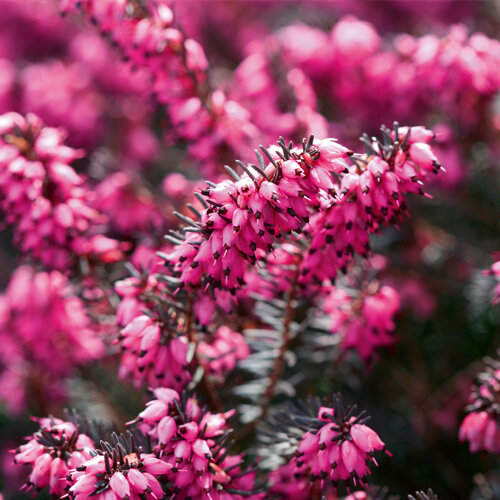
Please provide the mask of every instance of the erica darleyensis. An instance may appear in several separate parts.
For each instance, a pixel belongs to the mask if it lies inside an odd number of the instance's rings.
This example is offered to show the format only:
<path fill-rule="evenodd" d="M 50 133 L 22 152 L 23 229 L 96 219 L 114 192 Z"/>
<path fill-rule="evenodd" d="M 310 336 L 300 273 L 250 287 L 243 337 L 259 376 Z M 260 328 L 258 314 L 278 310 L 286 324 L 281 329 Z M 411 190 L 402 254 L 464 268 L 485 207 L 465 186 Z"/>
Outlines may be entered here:
<path fill-rule="evenodd" d="M 500 453 L 500 427 L 499 423 L 500 413 L 500 363 L 496 360 L 488 359 L 486 369 L 478 375 L 476 384 L 470 396 L 470 404 L 466 407 L 467 415 L 462 422 L 459 433 L 459 437 L 461 441 L 468 441 L 471 453 L 483 450 L 493 453 Z"/>
<path fill-rule="evenodd" d="M 230 411 L 223 414 L 212 414 L 200 406 L 195 398 L 180 397 L 176 391 L 164 388 L 153 390 L 157 399 L 148 402 L 146 409 L 138 415 L 137 422 L 142 429 L 149 434 L 156 445 L 156 451 L 169 466 L 168 479 L 179 498 L 183 499 L 196 498 L 225 500 L 223 499 L 263 498 L 262 494 L 251 494 L 254 488 L 255 470 L 245 468 L 241 455 L 228 455 L 228 429 L 227 419 L 233 415 L 235 411 Z"/>
<path fill-rule="evenodd" d="M 397 222 L 406 211 L 405 194 L 410 193 L 425 194 L 423 183 L 430 173 L 437 173 L 442 167 L 428 143 L 434 133 L 421 127 L 399 129 L 396 125 L 394 133 L 383 128 L 384 143 L 363 137 L 368 153 L 357 155 L 331 139 L 315 141 L 312 137 L 299 148 L 281 141 L 278 146 L 262 150 L 265 156 L 257 155 L 260 165 L 237 163 L 244 171 L 242 175 L 234 174 L 234 180 L 227 180 L 217 184 L 212 183 L 201 193 L 205 209 L 193 218 L 182 216 L 182 220 L 188 225 L 183 236 L 176 232 L 172 239 L 177 245 L 166 259 L 178 278 L 179 286 L 196 288 L 206 283 L 216 290 L 228 290 L 233 294 L 242 286 L 245 270 L 271 251 L 287 235 L 296 238 L 307 237 L 310 242 L 300 266 L 300 282 L 320 283 L 326 278 L 334 279 L 339 270 L 345 270 L 355 253 L 364 256 L 369 252 L 369 233 L 375 232 L 383 225 Z M 319 266 L 320 262 L 329 262 L 327 267 Z"/>
<path fill-rule="evenodd" d="M 51 494 L 55 497 L 62 497 L 69 487 L 68 472 L 72 469 L 78 467 L 91 457 L 90 452 L 95 445 L 92 439 L 81 431 L 78 423 L 64 421 L 52 417 L 39 419 L 40 429 L 27 439 L 27 443 L 19 447 L 14 458 L 15 464 L 26 464 L 32 466 L 32 471 L 27 482 L 23 488 L 27 491 L 34 490 L 41 490 L 48 487 Z"/>
<path fill-rule="evenodd" d="M 368 466 L 371 462 L 377 465 L 374 455 L 376 451 L 385 450 L 385 445 L 376 432 L 365 424 L 369 419 L 364 411 L 356 415 L 356 406 L 343 409 L 341 395 L 334 395 L 333 407 L 320 406 L 319 402 L 311 401 L 310 406 L 304 405 L 280 414 L 275 419 L 275 431 L 280 439 L 285 440 L 287 435 L 290 442 L 290 450 L 295 447 L 295 451 L 287 463 L 274 472 L 271 490 L 276 492 L 280 498 L 294 498 L 295 491 L 302 492 L 296 498 L 309 498 L 302 493 L 313 491 L 317 482 L 321 485 L 320 491 L 328 485 L 337 486 L 340 481 L 351 481 L 363 485 L 366 477 L 370 472 Z M 279 469 L 284 469 L 288 472 L 283 476 Z M 278 444 L 277 450 L 283 447 Z"/>
<path fill-rule="evenodd" d="M 16 113 L 8 113 L 0 117 L 0 207 L 5 215 L 5 221 L 15 227 L 15 238 L 24 253 L 31 255 L 50 268 L 65 270 L 74 264 L 77 256 L 92 256 L 105 261 L 116 261 L 121 255 L 118 243 L 98 233 L 98 224 L 104 222 L 101 215 L 91 206 L 92 194 L 85 186 L 83 178 L 69 165 L 84 154 L 63 144 L 65 135 L 62 130 L 44 126 L 36 116 L 31 114 L 24 117 Z"/>

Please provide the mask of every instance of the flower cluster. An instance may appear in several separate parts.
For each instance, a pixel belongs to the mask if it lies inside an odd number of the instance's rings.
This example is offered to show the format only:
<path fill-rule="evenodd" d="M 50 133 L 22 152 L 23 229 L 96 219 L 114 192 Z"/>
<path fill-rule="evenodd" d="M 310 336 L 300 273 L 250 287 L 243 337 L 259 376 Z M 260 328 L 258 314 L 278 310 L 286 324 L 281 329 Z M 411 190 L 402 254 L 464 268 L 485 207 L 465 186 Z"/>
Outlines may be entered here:
<path fill-rule="evenodd" d="M 342 337 L 342 350 L 355 349 L 363 360 L 368 361 L 372 358 L 376 349 L 392 345 L 395 341 L 394 331 L 395 327 L 394 316 L 399 310 L 399 294 L 394 288 L 387 286 L 378 286 L 376 282 L 372 282 L 368 288 L 356 294 L 356 291 L 351 289 L 347 290 L 337 287 L 332 287 L 325 299 L 322 309 L 327 315 L 330 321 L 330 332 Z"/>
<path fill-rule="evenodd" d="M 249 354 L 249 348 L 243 336 L 226 326 L 220 326 L 214 333 L 214 334 L 199 344 L 197 350 L 201 364 L 209 373 L 213 373 L 221 377 L 230 372 L 235 368 L 237 362 L 247 358 Z"/>
<path fill-rule="evenodd" d="M 69 164 L 82 156 L 82 152 L 63 145 L 64 134 L 61 130 L 44 126 L 35 115 L 22 116 L 13 112 L 0 116 L 0 190 L 1 196 L 0 207 L 7 223 L 15 226 L 15 237 L 23 252 L 32 255 L 48 267 L 65 270 L 73 264 L 76 256 L 94 256 L 103 261 L 114 261 L 121 257 L 120 244 L 100 234 L 92 234 L 93 227 L 102 222 L 100 214 L 90 206 L 90 193 L 83 184 L 83 179 Z"/>
<path fill-rule="evenodd" d="M 140 176 L 131 172 L 122 171 L 108 176 L 95 188 L 95 200 L 93 206 L 108 217 L 111 229 L 118 234 L 128 238 L 138 233 L 144 233 L 150 231 L 161 232 L 165 224 L 165 220 L 161 206 L 152 193 L 140 181 Z"/>
<path fill-rule="evenodd" d="M 258 499 L 263 498 L 261 494 L 251 494 L 254 488 L 255 470 L 244 468 L 241 455 L 228 455 L 227 444 L 227 419 L 233 415 L 234 411 L 216 414 L 205 411 L 194 398 L 180 397 L 176 391 L 164 388 L 154 390 L 155 399 L 149 402 L 146 409 L 138 415 L 137 421 L 142 430 L 148 433 L 157 445 L 157 451 L 169 468 L 167 477 L 178 497 L 182 499 L 194 498 L 223 500 L 227 498 L 237 500 L 244 498 Z"/>
<path fill-rule="evenodd" d="M 383 224 L 395 224 L 406 211 L 405 193 L 425 194 L 422 186 L 429 173 L 438 173 L 442 168 L 428 143 L 434 134 L 423 127 L 400 128 L 396 125 L 393 133 L 383 128 L 384 143 L 363 137 L 368 153 L 359 156 L 330 139 L 304 141 L 302 150 L 280 142 L 279 148 L 263 149 L 270 163 L 266 165 L 259 154 L 260 166 L 239 164 L 244 171 L 241 177 L 234 173 L 235 180 L 212 184 L 203 191 L 205 210 L 195 220 L 185 216 L 180 216 L 188 226 L 184 237 L 178 234 L 172 241 L 177 244 L 166 260 L 179 278 L 179 286 L 197 287 L 203 283 L 209 283 L 213 288 L 227 290 L 234 294 L 244 282 L 243 277 L 249 264 L 253 265 L 267 253 L 287 234 L 304 235 L 311 239 L 300 265 L 300 283 L 321 283 L 326 278 L 334 279 L 338 270 L 345 270 L 355 253 L 366 257 L 369 250 L 369 233 L 377 231 Z M 331 263 L 326 269 L 320 265 L 321 261 Z"/>
<path fill-rule="evenodd" d="M 288 474 L 276 474 L 275 480 L 291 475 L 298 490 L 311 489 L 315 482 L 319 481 L 322 486 L 330 482 L 335 485 L 342 481 L 348 481 L 353 478 L 363 484 L 365 478 L 370 472 L 368 466 L 370 462 L 376 463 L 373 452 L 384 450 L 385 446 L 376 432 L 366 425 L 367 419 L 365 411 L 355 416 L 356 406 L 343 409 L 341 395 L 334 395 L 333 408 L 315 404 L 316 415 L 304 415 L 303 411 L 282 413 L 276 417 L 276 429 L 288 428 L 287 433 L 295 439 L 299 438 L 298 445 L 293 457 L 283 468 L 289 470 Z M 271 490 L 283 491 L 283 486 L 278 482 L 271 486 Z M 304 433 L 304 428 L 309 429 Z"/>
<path fill-rule="evenodd" d="M 468 413 L 461 425 L 459 433 L 459 437 L 460 441 L 468 441 L 471 453 L 483 450 L 493 453 L 500 453 L 500 427 L 499 423 L 500 413 L 500 362 L 489 359 L 485 371 L 478 375 L 476 384 L 470 397 L 470 403 L 466 409 Z"/>
<path fill-rule="evenodd" d="M 51 418 L 43 418 L 38 421 L 40 429 L 28 438 L 28 442 L 19 447 L 14 458 L 15 464 L 26 464 L 32 467 L 29 479 L 23 488 L 26 492 L 32 489 L 41 490 L 48 487 L 51 495 L 58 497 L 62 497 L 69 487 L 67 476 L 70 470 L 78 467 L 91 458 L 91 451 L 95 445 L 92 439 L 80 431 L 79 427 L 73 423 L 50 417 Z"/>
<path fill-rule="evenodd" d="M 122 299 L 117 309 L 117 324 L 123 327 L 117 340 L 123 351 L 119 372 L 120 377 L 132 379 L 137 387 L 147 385 L 153 387 L 166 386 L 182 390 L 192 377 L 188 369 L 188 340 L 184 327 L 184 315 L 173 307 L 163 312 L 161 305 L 165 286 L 159 279 L 159 274 L 162 269 L 161 260 L 151 249 L 139 248 L 136 252 L 134 260 L 143 268 L 143 272 L 139 272 L 132 268 L 135 274 L 115 284 L 115 290 Z"/>
<path fill-rule="evenodd" d="M 186 37 L 180 29 L 174 26 L 174 14 L 168 2 L 124 2 L 117 0 L 107 0 L 104 7 L 99 0 L 62 0 L 60 4 L 63 13 L 80 11 L 122 50 L 127 60 L 136 67 L 145 68 L 153 77 L 153 92 L 160 102 L 168 105 L 167 112 L 175 130 L 174 138 L 184 138 L 190 141 L 189 152 L 193 158 L 203 161 L 205 171 L 214 173 L 213 159 L 220 149 L 239 150 L 257 134 L 257 129 L 250 121 L 250 113 L 237 102 L 229 99 L 222 90 L 211 91 L 207 83 L 208 62 L 203 49 L 196 40 Z"/>
<path fill-rule="evenodd" d="M 404 457 L 411 457 L 420 473 L 428 473 L 432 462 L 414 443 L 437 444 L 438 430 L 454 430 L 456 413 L 465 403 L 465 372 L 450 380 L 448 367 L 468 365 L 495 337 L 496 310 L 472 317 L 484 302 L 483 281 L 467 285 L 496 243 L 486 233 L 498 224 L 494 183 L 484 180 L 500 151 L 500 41 L 494 38 L 498 21 L 494 6 L 477 8 L 475 1 L 442 0 L 421 10 L 412 0 L 387 0 L 388 10 L 362 0 L 226 2 L 156 0 L 46 0 L 35 8 L 27 2 L 6 2 L 0 20 L 0 228 L 13 227 L 2 235 L 0 282 L 11 282 L 0 296 L 0 399 L 9 422 L 26 411 L 59 416 L 66 401 L 130 430 L 125 434 L 110 433 L 75 415 L 35 419 L 40 428 L 17 449 L 11 470 L 0 453 L 6 497 L 19 487 L 17 470 L 29 469 L 22 491 L 61 499 L 144 500 L 340 499 L 346 489 L 347 500 L 395 500 L 386 489 L 367 485 L 370 469 L 386 446 L 355 406 L 344 409 L 339 393 L 325 404 L 304 395 L 344 387 L 370 405 L 383 396 L 387 406 L 377 410 L 378 423 L 397 411 L 392 440 L 400 458 L 389 471 L 392 485 L 417 479 Z M 458 436 L 474 451 L 500 452 L 500 361 L 489 361 L 473 390 Z M 483 497 L 495 495 L 487 477 L 454 460 L 453 452 L 437 461 L 447 474 L 439 485 L 463 496 L 465 482 L 449 483 L 469 468 Z M 402 354 L 381 371 L 389 383 L 358 370 L 400 339 Z M 443 333 L 463 325 L 463 349 L 427 356 L 449 341 Z M 131 398 L 121 398 L 129 384 L 154 396 L 145 406 Z M 484 274 L 500 281 L 500 255 Z M 408 500 L 438 500 L 431 490 L 417 492 Z M 473 33 L 460 13 L 476 14 Z M 404 321 L 409 310 L 422 321 Z M 411 202 L 417 215 L 406 222 Z M 481 339 L 467 334 L 474 330 L 485 331 Z M 430 200 L 444 186 L 447 196 Z M 12 434 L 26 425 L 19 417 Z M 422 126 L 400 126 L 394 119 Z M 457 186 L 471 181 L 456 197 Z M 137 416 L 125 424 L 123 414 Z M 500 284 L 493 302 L 500 302 Z"/>
<path fill-rule="evenodd" d="M 147 315 L 141 315 L 134 318 L 121 330 L 119 339 L 123 352 L 119 373 L 121 378 L 132 378 L 136 386 L 148 385 L 153 387 L 164 386 L 182 390 L 192 377 L 188 367 L 188 339 L 183 326 L 184 316 L 179 314 L 174 307 L 170 309 L 160 316 L 154 318 Z"/>
<path fill-rule="evenodd" d="M 335 279 L 338 270 L 346 271 L 355 254 L 367 256 L 370 250 L 369 233 L 377 232 L 383 225 L 396 224 L 406 212 L 407 208 L 405 194 L 410 193 L 425 195 L 423 183 L 429 175 L 438 173 L 442 168 L 429 143 L 434 134 L 423 127 L 399 128 L 396 123 L 393 134 L 387 129 L 383 127 L 384 143 L 370 139 L 366 135 L 362 139 L 368 151 L 361 158 L 355 155 L 350 158 L 354 163 L 348 170 L 335 190 L 336 199 L 312 217 L 306 228 L 307 233 L 311 235 L 311 243 L 302 261 L 301 267 L 302 279 L 320 283 L 326 278 Z M 321 262 L 329 262 L 327 269 L 321 266 Z"/>
<path fill-rule="evenodd" d="M 231 97 L 247 109 L 251 110 L 252 122 L 258 128 L 263 140 L 281 135 L 288 137 L 299 137 L 308 133 L 322 137 L 327 135 L 327 124 L 325 119 L 317 110 L 317 98 L 311 82 L 307 76 L 299 68 L 291 66 L 282 56 L 279 50 L 279 43 L 271 36 L 259 43 L 252 45 L 252 53 L 242 61 L 235 71 L 236 84 L 233 89 Z"/>
<path fill-rule="evenodd" d="M 57 271 L 47 272 L 37 272 L 29 266 L 22 266 L 16 270 L 4 295 L 0 296 L 0 337 L 2 345 L 0 376 L 1 383 L 0 398 L 7 403 L 9 410 L 15 413 L 20 412 L 35 395 L 47 402 L 58 398 L 63 392 L 62 379 L 74 373 L 76 367 L 87 364 L 102 357 L 105 351 L 104 346 L 86 313 L 83 302 L 77 297 L 71 284 L 66 277 Z"/>
<path fill-rule="evenodd" d="M 91 498 L 111 500 L 111 499 L 144 498 L 150 500 L 163 498 L 165 494 L 158 479 L 166 474 L 170 467 L 151 453 L 145 453 L 142 446 L 137 446 L 133 434 L 130 433 L 126 436 L 113 434 L 112 444 L 101 441 L 101 450 L 90 450 L 90 458 L 70 471 L 67 478 L 72 483 L 69 492 L 71 498 L 77 499 Z"/>
<path fill-rule="evenodd" d="M 192 232 L 187 232 L 184 240 L 177 245 L 168 257 L 168 262 L 179 275 L 180 284 L 191 287 L 197 287 L 203 282 L 209 282 L 212 287 L 234 291 L 243 284 L 243 277 L 248 263 L 255 264 L 259 255 L 258 251 L 270 252 L 275 244 L 284 234 L 294 232 L 300 233 L 313 209 L 319 206 L 322 197 L 329 196 L 334 187 L 331 172 L 341 172 L 346 169 L 345 158 L 352 152 L 330 139 L 314 142 L 311 137 L 300 149 L 280 143 L 280 149 L 263 150 L 269 160 L 268 165 L 264 164 L 262 156 L 257 156 L 263 162 L 261 167 L 240 165 L 246 171 L 234 181 L 227 180 L 217 184 L 209 184 L 208 188 L 202 191 L 206 208 L 200 216 L 200 222 L 184 217 L 184 221 L 190 224 Z"/>
<path fill-rule="evenodd" d="M 469 128 L 473 127 L 481 113 L 473 112 L 482 110 L 486 100 L 491 99 L 500 86 L 500 73 L 498 69 L 499 42 L 481 33 L 469 34 L 465 25 L 453 25 L 444 35 L 428 34 L 418 38 L 405 33 L 395 37 L 392 45 L 381 44 L 381 38 L 373 24 L 348 14 L 343 17 L 327 32 L 301 24 L 289 25 L 277 34 L 289 61 L 301 68 L 316 84 L 315 90 L 322 89 L 329 92 L 333 100 L 341 106 L 343 113 L 373 126 L 394 116 L 404 119 L 439 112 L 460 119 L 460 125 Z"/>

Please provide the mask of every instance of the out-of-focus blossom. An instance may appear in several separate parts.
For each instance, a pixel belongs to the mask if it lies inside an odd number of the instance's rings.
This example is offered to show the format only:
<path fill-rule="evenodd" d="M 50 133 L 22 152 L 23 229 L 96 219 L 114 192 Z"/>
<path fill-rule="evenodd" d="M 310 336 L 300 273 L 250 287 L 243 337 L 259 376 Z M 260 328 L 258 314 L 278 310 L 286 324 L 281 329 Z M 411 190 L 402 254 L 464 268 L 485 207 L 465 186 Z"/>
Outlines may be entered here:
<path fill-rule="evenodd" d="M 493 299 L 493 303 L 496 304 L 500 303 L 500 259 L 498 259 L 488 270 L 484 271 L 484 275 L 491 276 L 495 277 L 498 282 L 496 286 L 494 291 L 495 295 Z"/>
<path fill-rule="evenodd" d="M 249 352 L 249 348 L 242 335 L 232 330 L 226 326 L 221 326 L 215 332 L 212 337 L 200 343 L 197 349 L 202 366 L 209 372 L 221 376 L 229 373 L 234 369 L 238 361 L 248 358 Z"/>
<path fill-rule="evenodd" d="M 76 296 L 71 284 L 66 277 L 57 271 L 47 272 L 37 272 L 29 266 L 23 266 L 16 270 L 4 295 L 0 296 L 0 336 L 3 347 L 1 358 L 0 381 L 0 398 L 5 401 L 10 412 L 17 413 L 24 409 L 34 392 L 47 403 L 58 398 L 64 393 L 63 379 L 74 373 L 76 367 L 101 358 L 105 352 L 103 343 L 97 335 L 87 315 L 82 301 Z"/>
<path fill-rule="evenodd" d="M 129 238 L 134 234 L 140 232 L 161 232 L 165 224 L 161 206 L 150 191 L 142 185 L 139 176 L 129 172 L 121 171 L 108 176 L 96 187 L 94 206 L 109 218 L 111 228 L 119 234 Z"/>
<path fill-rule="evenodd" d="M 82 152 L 63 145 L 64 133 L 59 129 L 44 127 L 36 116 L 29 115 L 25 118 L 15 113 L 8 113 L 0 117 L 0 207 L 7 223 L 15 226 L 15 238 L 24 252 L 42 261 L 46 266 L 62 270 L 68 269 L 74 262 L 77 256 L 85 256 L 110 261 L 109 253 L 104 255 L 98 245 L 104 236 L 98 235 L 98 225 L 103 222 L 101 215 L 91 207 L 92 193 L 85 187 L 83 179 L 69 164 L 82 156 Z M 118 252 L 113 260 L 120 260 L 122 253 Z"/>
<path fill-rule="evenodd" d="M 342 350 L 354 349 L 364 361 L 369 361 L 377 349 L 392 345 L 396 339 L 394 333 L 395 326 L 394 316 L 399 310 L 400 304 L 398 292 L 394 288 L 387 286 L 378 286 L 373 282 L 368 289 L 364 290 L 355 295 L 355 291 L 333 287 L 325 299 L 323 309 L 330 319 L 330 332 L 342 337 Z"/>
<path fill-rule="evenodd" d="M 58 61 L 52 61 L 48 63 L 40 63 L 27 66 L 20 76 L 23 92 L 21 106 L 23 110 L 35 113 L 49 126 L 63 126 L 68 132 L 72 144 L 87 146 L 95 144 L 96 140 L 103 132 L 103 125 L 100 111 L 103 106 L 103 96 L 98 94 L 94 88 L 87 68 L 81 64 L 75 63 L 68 65 Z"/>
<path fill-rule="evenodd" d="M 90 450 L 90 458 L 69 471 L 68 478 L 71 484 L 69 491 L 70 497 L 76 499 L 93 498 L 107 500 L 118 499 L 138 499 L 155 500 L 164 498 L 165 494 L 161 485 L 159 479 L 166 475 L 171 466 L 158 458 L 152 453 L 144 453 L 141 448 L 137 447 L 133 438 L 114 435 L 113 445 L 101 441 L 101 450 Z"/>

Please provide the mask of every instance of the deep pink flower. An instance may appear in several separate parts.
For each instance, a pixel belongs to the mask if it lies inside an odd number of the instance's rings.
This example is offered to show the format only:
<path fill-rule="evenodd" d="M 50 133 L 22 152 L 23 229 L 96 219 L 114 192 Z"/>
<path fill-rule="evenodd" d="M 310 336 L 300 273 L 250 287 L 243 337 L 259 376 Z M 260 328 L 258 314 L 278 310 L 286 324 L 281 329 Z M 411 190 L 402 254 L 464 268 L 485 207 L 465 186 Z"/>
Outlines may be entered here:
<path fill-rule="evenodd" d="M 169 467 L 168 478 L 180 499 L 194 498 L 223 500 L 228 499 L 240 500 L 244 498 L 259 499 L 263 498 L 262 494 L 252 493 L 254 487 L 255 471 L 244 469 L 242 455 L 228 455 L 226 448 L 221 445 L 228 431 L 227 419 L 234 414 L 234 410 L 223 413 L 213 414 L 202 409 L 194 398 L 181 398 L 175 390 L 164 388 L 159 388 L 152 391 L 157 399 L 149 402 L 145 410 L 140 413 L 136 421 L 140 428 L 150 435 L 156 445 L 155 451 Z M 241 496 L 240 491 L 245 493 Z"/>
<path fill-rule="evenodd" d="M 105 351 L 104 346 L 87 314 L 82 301 L 76 295 L 68 279 L 58 271 L 46 272 L 37 272 L 29 266 L 22 266 L 16 270 L 4 295 L 0 297 L 0 336 L 3 347 L 2 364 L 0 377 L 5 382 L 1 384 L 0 397 L 7 401 L 11 411 L 18 412 L 26 405 L 25 395 L 32 383 L 36 381 L 38 391 L 43 391 L 41 396 L 49 400 L 57 399 L 64 392 L 61 379 L 71 375 L 77 366 L 85 364 L 102 357 Z"/>
<path fill-rule="evenodd" d="M 296 484 L 297 497 L 290 498 L 303 498 L 301 492 L 310 491 L 315 481 L 319 481 L 322 488 L 330 483 L 335 485 L 342 481 L 353 480 L 363 485 L 366 477 L 370 472 L 368 465 L 372 462 L 377 465 L 373 452 L 385 450 L 385 446 L 378 434 L 365 424 L 368 419 L 363 411 L 358 417 L 354 417 L 355 407 L 349 407 L 345 412 L 339 394 L 334 396 L 334 408 L 317 405 L 315 417 L 302 415 L 303 409 L 298 415 L 291 410 L 276 417 L 277 424 L 281 431 L 279 437 L 283 437 L 283 426 L 287 427 L 292 444 L 295 440 L 297 435 L 302 435 L 293 458 L 284 467 L 293 478 L 293 483 Z M 307 432 L 303 433 L 305 427 L 311 428 Z M 308 483 L 303 483 L 306 478 Z"/>
<path fill-rule="evenodd" d="M 378 286 L 374 281 L 366 290 L 356 291 L 352 289 L 346 290 L 336 287 L 332 287 L 323 304 L 323 309 L 330 319 L 330 331 L 342 337 L 342 345 L 343 350 L 355 349 L 363 360 L 368 361 L 373 357 L 376 349 L 392 345 L 396 339 L 394 335 L 394 316 L 398 311 L 400 306 L 398 293 L 394 288 L 387 286 Z"/>
<path fill-rule="evenodd" d="M 473 452 L 484 450 L 490 453 L 500 453 L 500 426 L 498 422 L 500 413 L 497 400 L 500 393 L 500 364 L 494 360 L 488 360 L 486 370 L 478 375 L 477 382 L 473 389 L 470 399 L 470 403 L 466 408 L 468 414 L 462 422 L 459 433 L 459 437 L 460 441 L 469 441 L 470 451 Z"/>
<path fill-rule="evenodd" d="M 249 356 L 249 348 L 243 336 L 226 326 L 221 326 L 216 330 L 214 334 L 199 344 L 197 351 L 200 357 L 200 362 L 209 373 L 213 373 L 219 376 L 224 376 L 234 369 L 238 361 L 245 359 Z"/>
<path fill-rule="evenodd" d="M 166 475 L 171 466 L 150 453 L 144 453 L 141 448 L 136 446 L 134 440 L 131 435 L 118 437 L 114 435 L 113 445 L 101 442 L 102 450 L 90 450 L 91 458 L 69 471 L 68 477 L 71 484 L 69 491 L 70 496 L 76 500 L 91 498 L 110 500 L 117 499 L 137 499 L 141 498 L 152 500 L 164 498 L 165 493 L 158 479 Z"/>
<path fill-rule="evenodd" d="M 405 196 L 409 193 L 426 195 L 423 184 L 430 174 L 437 174 L 442 168 L 434 153 L 428 144 L 434 135 L 423 127 L 401 128 L 396 127 L 398 142 L 382 143 L 364 136 L 363 140 L 367 149 L 366 154 L 357 159 L 356 155 L 351 156 L 352 166 L 349 166 L 338 184 L 333 187 L 336 197 L 331 201 L 327 200 L 304 228 L 304 233 L 311 236 L 311 243 L 301 263 L 301 281 L 321 283 L 325 278 L 334 279 L 339 270 L 346 271 L 355 254 L 367 257 L 370 251 L 369 233 L 378 232 L 383 225 L 396 224 L 405 214 L 407 209 Z M 384 133 L 388 138 L 391 132 L 384 128 Z M 323 262 L 329 262 L 328 266 L 322 266 Z"/>
<path fill-rule="evenodd" d="M 191 379 L 191 373 L 189 369 L 188 348 L 188 339 L 186 334 L 182 332 L 177 333 L 177 324 L 179 317 L 174 311 L 170 311 L 162 318 L 153 318 L 144 314 L 133 318 L 121 331 L 119 339 L 123 351 L 119 373 L 121 378 L 132 378 L 136 386 L 147 385 L 152 387 L 165 386 L 177 389 L 182 391 Z"/>
<path fill-rule="evenodd" d="M 500 259 L 496 259 L 498 260 L 487 270 L 483 272 L 487 276 L 493 276 L 498 282 L 495 287 L 494 291 L 495 295 L 493 298 L 493 304 L 497 304 L 500 303 Z"/>
<path fill-rule="evenodd" d="M 28 442 L 18 448 L 14 459 L 15 464 L 27 464 L 33 467 L 27 483 L 22 488 L 28 491 L 34 489 L 40 490 L 48 487 L 51 495 L 62 497 L 69 487 L 67 476 L 69 470 L 78 467 L 87 460 L 91 458 L 90 451 L 95 445 L 91 438 L 81 432 L 75 424 L 50 417 L 39 419 L 40 430 L 28 438 Z"/>
<path fill-rule="evenodd" d="M 129 238 L 136 233 L 154 230 L 161 231 L 165 223 L 165 219 L 161 206 L 150 191 L 141 183 L 140 176 L 131 172 L 121 171 L 108 176 L 96 187 L 94 205 L 99 211 L 108 216 L 112 229 L 125 237 Z"/>
<path fill-rule="evenodd" d="M 210 92 L 207 83 L 207 60 L 203 49 L 197 41 L 186 37 L 176 26 L 173 11 L 166 3 L 146 2 L 143 9 L 136 9 L 133 16 L 129 15 L 127 4 L 119 0 L 91 0 L 83 3 L 76 0 L 64 0 L 60 2 L 63 13 L 80 11 L 99 28 L 102 34 L 109 35 L 134 67 L 145 69 L 153 78 L 152 91 L 160 102 L 168 105 L 167 110 L 173 129 L 172 137 L 165 137 L 169 141 L 180 138 L 189 140 L 188 152 L 190 156 L 201 162 L 205 171 L 213 173 L 218 166 L 214 161 L 220 150 L 235 149 L 239 150 L 257 134 L 257 128 L 250 122 L 250 113 L 238 103 L 227 98 L 221 90 Z"/>
<path fill-rule="evenodd" d="M 335 187 L 330 172 L 341 172 L 346 169 L 345 158 L 350 154 L 349 150 L 339 145 L 332 147 L 332 141 L 327 141 L 328 154 L 326 160 L 321 160 L 321 140 L 318 146 L 304 143 L 304 149 L 293 148 L 289 150 L 285 144 L 282 153 L 278 147 L 267 152 L 271 161 L 265 168 L 266 172 L 257 170 L 252 173 L 244 173 L 239 180 L 227 180 L 215 185 L 211 184 L 202 192 L 207 202 L 200 221 L 189 223 L 199 232 L 186 232 L 185 241 L 178 244 L 170 254 L 168 262 L 179 275 L 181 285 L 195 287 L 206 281 L 216 288 L 234 291 L 242 285 L 245 271 L 248 265 L 256 263 L 258 250 L 269 252 L 282 234 L 293 231 L 300 232 L 309 219 L 312 210 L 318 206 L 322 197 L 328 197 Z"/>
<path fill-rule="evenodd" d="M 0 117 L 0 209 L 4 212 L 6 223 L 15 226 L 15 239 L 20 245 L 23 252 L 33 256 L 49 267 L 64 270 L 73 265 L 77 256 L 94 257 L 98 260 L 109 261 L 108 256 L 104 257 L 96 246 L 96 237 L 106 238 L 96 233 L 97 224 L 104 222 L 101 215 L 91 207 L 91 193 L 84 185 L 83 179 L 69 164 L 83 155 L 82 151 L 66 147 L 63 142 L 65 135 L 61 129 L 45 127 L 36 116 L 30 114 L 25 118 L 15 113 L 8 113 Z M 112 260 L 122 257 L 120 251 Z"/>

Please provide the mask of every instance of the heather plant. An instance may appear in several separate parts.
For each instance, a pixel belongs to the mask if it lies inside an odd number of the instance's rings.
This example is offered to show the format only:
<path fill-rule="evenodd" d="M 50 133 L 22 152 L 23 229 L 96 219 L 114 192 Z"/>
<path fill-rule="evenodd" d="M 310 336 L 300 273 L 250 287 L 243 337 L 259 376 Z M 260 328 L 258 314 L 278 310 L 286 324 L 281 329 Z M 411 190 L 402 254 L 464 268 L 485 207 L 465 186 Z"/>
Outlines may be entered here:
<path fill-rule="evenodd" d="M 499 249 L 498 156 L 500 152 L 500 10 L 495 1 L 324 1 L 34 0 L 27 2 L 0 0 L 0 283 L 0 490 L 7 498 L 237 500 L 385 500 L 490 499 L 500 498 Z"/>

